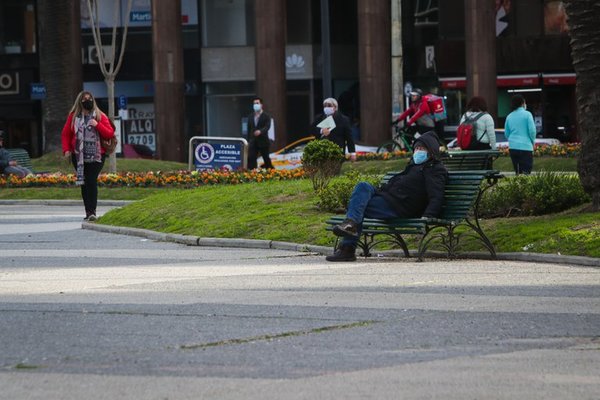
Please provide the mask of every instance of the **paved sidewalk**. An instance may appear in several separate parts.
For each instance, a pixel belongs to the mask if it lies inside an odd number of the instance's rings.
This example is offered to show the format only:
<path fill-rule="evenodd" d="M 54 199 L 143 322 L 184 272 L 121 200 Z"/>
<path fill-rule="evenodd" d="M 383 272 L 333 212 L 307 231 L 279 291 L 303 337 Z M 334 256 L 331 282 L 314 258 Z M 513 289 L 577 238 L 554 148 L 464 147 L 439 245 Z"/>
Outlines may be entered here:
<path fill-rule="evenodd" d="M 374 258 L 353 263 L 327 263 L 320 254 L 286 249 L 208 247 L 81 229 L 81 206 L 2 205 L 0 212 L 0 399 L 298 399 L 333 398 L 356 399 L 596 399 L 600 389 L 600 269 L 586 266 L 497 260 L 427 260 L 421 263 L 403 259 Z"/>

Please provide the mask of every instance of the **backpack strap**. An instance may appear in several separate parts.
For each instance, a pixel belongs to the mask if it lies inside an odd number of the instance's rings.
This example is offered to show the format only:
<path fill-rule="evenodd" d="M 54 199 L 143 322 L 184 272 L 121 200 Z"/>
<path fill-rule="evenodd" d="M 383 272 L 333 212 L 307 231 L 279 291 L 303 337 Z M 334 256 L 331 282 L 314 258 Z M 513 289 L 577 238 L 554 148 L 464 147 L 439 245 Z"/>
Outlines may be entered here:
<path fill-rule="evenodd" d="M 476 121 L 484 115 L 488 113 L 483 111 L 473 120 L 474 125 L 475 123 L 476 125 Z M 483 133 L 482 134 L 477 140 L 479 142 L 481 142 L 481 140 L 487 132 L 487 126 L 486 126 Z"/>

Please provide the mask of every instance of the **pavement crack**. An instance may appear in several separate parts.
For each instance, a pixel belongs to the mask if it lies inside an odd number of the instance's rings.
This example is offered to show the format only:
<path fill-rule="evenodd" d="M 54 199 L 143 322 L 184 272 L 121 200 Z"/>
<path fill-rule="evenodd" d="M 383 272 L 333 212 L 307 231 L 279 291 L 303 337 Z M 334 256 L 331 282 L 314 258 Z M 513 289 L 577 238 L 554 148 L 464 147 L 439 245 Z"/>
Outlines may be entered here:
<path fill-rule="evenodd" d="M 185 345 L 181 345 L 179 349 L 188 350 L 204 349 L 214 347 L 243 344 L 264 341 L 269 341 L 280 338 L 304 336 L 318 333 L 370 326 L 381 321 L 368 320 L 366 321 L 360 321 L 346 324 L 334 325 L 316 328 L 308 330 L 292 331 L 284 332 L 277 334 L 269 335 L 271 334 L 262 335 L 246 338 L 236 338 L 213 342 Z"/>

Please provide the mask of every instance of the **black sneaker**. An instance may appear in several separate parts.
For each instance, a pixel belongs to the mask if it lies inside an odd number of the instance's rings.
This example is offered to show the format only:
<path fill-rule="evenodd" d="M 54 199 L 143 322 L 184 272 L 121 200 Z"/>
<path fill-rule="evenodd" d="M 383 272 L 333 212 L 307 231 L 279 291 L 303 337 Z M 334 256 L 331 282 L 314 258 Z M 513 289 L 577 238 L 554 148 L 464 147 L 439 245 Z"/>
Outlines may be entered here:
<path fill-rule="evenodd" d="M 355 251 L 355 247 L 347 245 L 343 245 L 337 250 L 336 250 L 334 254 L 326 257 L 326 260 L 332 262 L 351 262 L 356 261 Z"/>
<path fill-rule="evenodd" d="M 357 229 L 357 223 L 350 219 L 346 219 L 340 224 L 333 227 L 333 232 L 336 236 L 356 238 L 359 236 Z"/>

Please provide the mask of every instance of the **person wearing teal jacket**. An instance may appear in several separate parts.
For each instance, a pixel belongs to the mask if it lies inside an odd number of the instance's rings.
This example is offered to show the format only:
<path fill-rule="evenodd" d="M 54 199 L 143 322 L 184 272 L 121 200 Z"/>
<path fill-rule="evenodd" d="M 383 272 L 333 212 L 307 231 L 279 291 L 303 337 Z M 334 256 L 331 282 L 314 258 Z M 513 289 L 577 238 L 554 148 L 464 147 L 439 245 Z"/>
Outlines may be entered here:
<path fill-rule="evenodd" d="M 532 114 L 526 110 L 526 103 L 524 97 L 520 95 L 514 95 L 511 100 L 511 106 L 513 111 L 507 116 L 505 123 L 505 135 L 509 143 L 509 152 L 516 175 L 517 174 L 530 174 L 533 167 L 533 152 L 536 134 L 536 128 Z"/>

